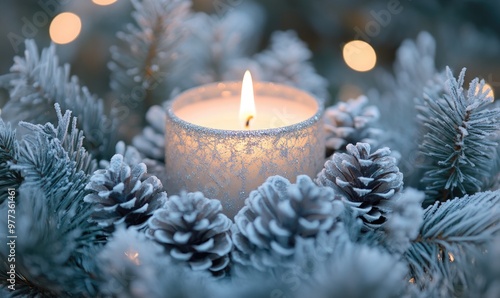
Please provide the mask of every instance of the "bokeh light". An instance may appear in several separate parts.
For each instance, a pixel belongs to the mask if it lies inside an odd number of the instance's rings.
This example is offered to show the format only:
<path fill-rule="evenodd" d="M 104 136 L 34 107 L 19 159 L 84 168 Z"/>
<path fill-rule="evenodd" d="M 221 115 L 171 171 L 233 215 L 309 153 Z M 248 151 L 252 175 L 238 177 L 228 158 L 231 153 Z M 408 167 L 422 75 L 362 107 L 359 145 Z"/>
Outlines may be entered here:
<path fill-rule="evenodd" d="M 343 56 L 344 60 L 349 67 L 356 71 L 365 72 L 371 70 L 376 64 L 377 57 L 375 51 L 371 45 L 363 41 L 359 40 L 355 40 L 346 44 L 343 49 Z"/>
<path fill-rule="evenodd" d="M 118 0 L 92 0 L 95 4 L 103 6 L 109 5 L 114 3 Z"/>
<path fill-rule="evenodd" d="M 50 25 L 49 31 L 51 39 L 54 43 L 61 44 L 65 44 L 69 43 L 73 41 L 77 38 L 81 31 L 82 24 L 80 18 L 74 13 L 65 12 L 56 16 L 52 21 Z"/>
<path fill-rule="evenodd" d="M 487 83 L 485 83 L 482 89 L 482 93 L 487 93 L 486 97 L 490 100 L 494 100 L 494 92 L 492 86 Z M 480 84 L 477 84 L 475 89 L 475 93 L 479 93 Z"/>
<path fill-rule="evenodd" d="M 487 96 L 493 98 L 494 101 L 495 99 L 495 93 L 493 92 L 493 88 L 489 85 L 491 84 L 486 83 L 485 85 L 484 83 L 483 91 L 485 91 L 489 89 L 491 90 L 489 91 Z"/>

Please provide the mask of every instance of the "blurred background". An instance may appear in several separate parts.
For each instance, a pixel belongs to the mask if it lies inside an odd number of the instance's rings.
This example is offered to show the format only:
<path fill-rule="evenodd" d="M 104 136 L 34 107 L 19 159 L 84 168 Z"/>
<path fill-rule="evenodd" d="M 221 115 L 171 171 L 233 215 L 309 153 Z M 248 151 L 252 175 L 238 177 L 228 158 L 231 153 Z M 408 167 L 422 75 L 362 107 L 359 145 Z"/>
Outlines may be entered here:
<path fill-rule="evenodd" d="M 448 64 L 457 73 L 463 66 L 468 68 L 466 82 L 474 77 L 484 78 L 496 93 L 500 95 L 500 1 L 478 0 L 313 0 L 193 0 L 193 9 L 222 16 L 228 11 L 242 7 L 244 3 L 255 2 L 261 7 L 262 34 L 255 46 L 258 51 L 267 47 L 272 31 L 294 29 L 313 53 L 312 61 L 318 73 L 328 80 L 331 101 L 353 97 L 376 85 L 376 79 L 382 71 L 391 71 L 396 51 L 404 39 L 414 39 L 421 30 L 429 31 L 436 40 L 436 64 L 438 71 Z M 104 98 L 109 89 L 110 72 L 107 66 L 110 56 L 109 47 L 117 43 L 116 32 L 125 29 L 126 24 L 132 22 L 130 0 L 2 0 L 0 36 L 0 74 L 8 73 L 16 54 L 23 55 L 25 38 L 34 38 L 40 48 L 48 46 L 52 40 L 58 43 L 57 51 L 61 61 L 72 64 L 72 73 L 79 77 L 83 85 L 87 85 L 92 92 Z M 342 55 L 343 45 L 355 39 L 360 39 L 369 43 L 375 53 L 366 56 L 365 65 L 349 65 Z"/>

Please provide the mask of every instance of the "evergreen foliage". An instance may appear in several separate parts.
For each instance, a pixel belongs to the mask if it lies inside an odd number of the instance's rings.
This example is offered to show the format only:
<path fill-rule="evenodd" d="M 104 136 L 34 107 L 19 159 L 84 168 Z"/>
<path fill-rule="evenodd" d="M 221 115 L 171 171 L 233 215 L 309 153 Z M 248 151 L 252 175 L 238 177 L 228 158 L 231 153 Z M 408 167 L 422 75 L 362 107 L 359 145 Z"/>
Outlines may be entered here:
<path fill-rule="evenodd" d="M 223 15 L 209 15 L 205 13 L 195 13 L 187 24 L 190 33 L 188 39 L 181 45 L 183 54 L 183 68 L 175 74 L 175 85 L 183 89 L 208 83 L 222 81 L 236 81 L 242 79 L 244 70 L 234 71 L 235 64 L 257 50 L 262 27 L 264 21 L 260 7 L 251 2 L 246 1 L 241 3 Z"/>
<path fill-rule="evenodd" d="M 166 83 L 168 77 L 174 70 L 176 62 L 182 54 L 179 48 L 181 42 L 186 36 L 186 30 L 187 20 L 190 16 L 190 1 L 182 0 L 132 0 L 134 11 L 132 16 L 136 24 L 128 24 L 125 31 L 118 33 L 118 37 L 122 42 L 122 47 L 111 47 L 112 61 L 108 64 L 111 71 L 111 87 L 122 104 L 130 109 L 138 110 L 141 115 L 145 114 L 147 108 L 168 98 L 169 92 Z"/>
<path fill-rule="evenodd" d="M 10 124 L 5 124 L 0 117 L 0 205 L 7 199 L 9 188 L 13 189 L 17 189 L 20 185 L 22 181 L 22 177 L 18 171 L 14 171 L 10 169 L 10 165 L 16 163 L 19 156 L 19 146 L 16 137 L 16 131 L 11 129 Z"/>
<path fill-rule="evenodd" d="M 136 126 L 131 116 L 119 127 L 135 138 L 131 147 L 114 139 L 120 114 L 105 115 L 102 102 L 70 75 L 69 65 L 60 66 L 53 45 L 39 53 L 34 41 L 27 41 L 25 56 L 16 58 L 10 73 L 0 77 L 0 83 L 9 93 L 0 124 L 0 239 L 12 234 L 8 225 L 8 188 L 16 189 L 16 291 L 8 289 L 10 247 L 0 245 L 0 296 L 29 297 L 462 297 L 497 297 L 499 289 L 500 190 L 486 191 L 499 188 L 500 110 L 491 105 L 483 83 L 476 79 L 464 91 L 464 70 L 456 80 L 448 68 L 446 77 L 435 69 L 435 42 L 430 34 L 422 32 L 415 41 L 405 41 L 398 51 L 393 76 L 385 76 L 382 97 L 362 97 L 327 109 L 327 147 L 333 154 L 315 181 L 301 174 L 294 183 L 281 176 L 268 177 L 267 181 L 252 191 L 233 222 L 223 214 L 220 202 L 197 191 L 167 196 L 160 181 L 164 178 L 165 118 L 163 101 L 184 88 L 217 80 L 239 80 L 244 69 L 251 68 L 256 78 L 292 85 L 326 100 L 328 83 L 310 64 L 311 52 L 292 30 L 271 34 L 269 48 L 255 54 L 263 19 L 258 7 L 242 4 L 218 17 L 190 10 L 190 0 L 132 0 L 134 22 L 118 35 L 124 46 L 112 48 L 111 88 L 129 115 L 146 115 L 147 127 Z M 425 158 L 417 161 L 413 157 L 421 141 L 420 152 Z M 402 154 L 401 162 L 394 157 L 386 145 Z M 422 209 L 425 194 L 430 207 Z M 425 172 L 415 166 L 422 160 Z M 131 128 L 144 131 L 138 135 Z"/>
<path fill-rule="evenodd" d="M 20 293 L 53 293 L 49 295 L 86 295 L 95 291 L 94 283 L 87 269 L 92 262 L 91 253 L 97 242 L 99 231 L 88 219 L 91 210 L 81 203 L 85 194 L 84 188 L 88 178 L 86 171 L 91 170 L 95 164 L 82 146 L 82 135 L 76 128 L 76 118 L 71 119 L 71 113 L 67 112 L 63 115 L 56 104 L 56 114 L 60 124 L 56 127 L 49 123 L 45 125 L 37 125 L 26 123 L 20 123 L 28 132 L 19 145 L 19 157 L 16 164 L 11 165 L 11 169 L 19 171 L 24 179 L 18 191 L 19 201 L 17 233 L 26 237 L 19 238 L 16 247 L 18 258 L 17 280 L 26 280 L 20 288 Z M 2 220 L 2 234 L 6 237 L 7 215 Z M 2 258 L 7 259 L 6 251 L 2 250 Z M 2 272 L 7 272 L 8 268 L 2 268 Z M 2 261 L 2 266 L 8 264 Z"/>
<path fill-rule="evenodd" d="M 407 270 L 406 265 L 395 256 L 391 255 L 379 249 L 360 244 L 353 243 L 343 239 L 337 243 L 334 252 L 326 259 L 319 264 L 313 274 L 310 285 L 305 286 L 302 290 L 302 297 L 306 297 L 308 293 L 314 292 L 316 297 L 352 297 L 356 298 L 371 297 L 377 297 L 381 298 L 390 297 L 402 297 L 405 293 L 406 288 L 403 283 Z"/>
<path fill-rule="evenodd" d="M 24 57 L 15 57 L 15 62 L 11 69 L 11 73 L 0 77 L 0 84 L 8 89 L 10 94 L 10 99 L 2 109 L 2 117 L 4 121 L 8 121 L 15 125 L 20 121 L 25 121 L 40 124 L 57 121 L 57 116 L 52 107 L 57 102 L 63 110 L 71 109 L 73 113 L 79 120 L 78 128 L 85 133 L 85 148 L 96 157 L 107 157 L 113 141 L 114 130 L 116 129 L 114 122 L 105 115 L 103 102 L 94 95 L 85 87 L 80 86 L 78 78 L 70 75 L 70 68 L 68 64 L 60 67 L 54 44 L 44 50 L 39 54 L 37 46 L 33 40 L 25 40 L 26 49 Z"/>
<path fill-rule="evenodd" d="M 272 34 L 270 42 L 270 47 L 262 52 L 258 53 L 251 58 L 242 59 L 240 62 L 234 64 L 234 69 L 239 71 L 242 75 L 244 69 L 250 69 L 256 78 L 260 80 L 281 83 L 293 86 L 309 92 L 324 102 L 329 98 L 327 89 L 328 83 L 322 76 L 318 75 L 309 60 L 312 54 L 303 41 L 300 40 L 295 31 L 279 31 Z"/>
<path fill-rule="evenodd" d="M 378 138 L 384 133 L 375 127 L 376 123 L 379 119 L 380 113 L 377 107 L 373 105 L 368 105 L 368 98 L 365 96 L 361 96 L 355 99 L 351 99 L 346 102 L 340 102 L 333 106 L 329 107 L 325 110 L 326 152 L 327 158 L 335 152 L 346 152 L 346 146 L 349 144 L 355 144 L 359 142 L 368 143 L 375 150 L 378 146 Z"/>
<path fill-rule="evenodd" d="M 489 174 L 495 158 L 497 144 L 492 138 L 497 133 L 500 122 L 500 109 L 488 109 L 487 107 L 493 99 L 487 97 L 489 90 L 483 90 L 485 82 L 474 79 L 471 83 L 467 92 L 463 88 L 465 69 L 460 73 L 457 81 L 454 76 L 448 67 L 446 88 L 441 96 L 437 97 L 430 94 L 424 94 L 424 103 L 419 108 L 419 117 L 428 130 L 421 147 L 421 153 L 428 157 L 429 161 L 425 166 L 426 171 L 422 181 L 426 185 L 427 201 L 439 200 L 445 201 L 454 197 L 473 193 L 482 190 L 483 182 Z"/>
<path fill-rule="evenodd" d="M 467 257 L 475 254 L 480 255 L 484 253 L 483 249 L 487 248 L 492 239 L 498 239 L 500 228 L 500 191 L 478 193 L 447 201 L 443 203 L 437 202 L 427 208 L 424 214 L 424 221 L 419 235 L 413 242 L 405 256 L 410 266 L 413 281 L 421 287 L 425 287 L 429 280 L 437 280 L 444 285 L 449 293 L 460 296 L 458 291 L 467 284 L 468 270 L 460 270 L 469 266 L 475 262 Z M 465 262 L 473 262 L 468 264 Z"/>
<path fill-rule="evenodd" d="M 436 40 L 427 32 L 420 32 L 415 40 L 408 39 L 402 42 L 396 53 L 393 69 L 394 74 L 383 73 L 380 77 L 381 92 L 379 96 L 374 95 L 369 97 L 379 108 L 380 114 L 379 127 L 388 133 L 380 135 L 379 142 L 398 152 L 404 157 L 398 165 L 404 175 L 406 185 L 417 188 L 421 175 L 418 165 L 421 161 L 417 158 L 419 145 L 422 141 L 422 130 L 418 125 L 417 112 L 415 104 L 421 101 L 422 94 L 425 89 L 433 90 L 442 88 L 444 80 L 443 75 L 436 69 L 435 62 Z"/>
<path fill-rule="evenodd" d="M 146 120 L 148 124 L 139 135 L 135 136 L 132 141 L 133 145 L 146 157 L 156 160 L 160 162 L 164 162 L 165 156 L 165 134 L 166 112 L 164 108 L 155 104 L 147 110 L 146 116 Z"/>
<path fill-rule="evenodd" d="M 147 239 L 145 235 L 132 228 L 126 229 L 122 227 L 117 229 L 110 240 L 97 256 L 101 294 L 106 297 L 134 297 L 138 298 L 147 297 L 157 298 L 166 297 L 215 297 L 210 289 L 211 279 L 201 272 L 194 272 L 182 265 L 175 263 L 171 257 L 163 252 L 162 246 L 151 240 Z"/>

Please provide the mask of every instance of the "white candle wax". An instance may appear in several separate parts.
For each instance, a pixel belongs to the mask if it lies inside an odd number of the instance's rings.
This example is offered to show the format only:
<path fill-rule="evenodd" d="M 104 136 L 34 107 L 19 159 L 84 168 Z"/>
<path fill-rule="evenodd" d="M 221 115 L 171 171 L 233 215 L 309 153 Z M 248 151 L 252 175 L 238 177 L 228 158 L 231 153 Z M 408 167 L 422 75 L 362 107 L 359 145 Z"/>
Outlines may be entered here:
<path fill-rule="evenodd" d="M 205 100 L 194 103 L 179 109 L 176 114 L 179 118 L 191 123 L 205 127 L 217 129 L 236 130 L 258 130 L 282 127 L 303 121 L 313 116 L 317 111 L 317 106 L 292 101 L 282 98 L 263 96 L 259 96 L 255 98 L 256 112 L 256 116 L 249 121 L 249 126 L 245 127 L 239 118 L 238 112 L 240 107 L 240 97 L 229 96 Z"/>

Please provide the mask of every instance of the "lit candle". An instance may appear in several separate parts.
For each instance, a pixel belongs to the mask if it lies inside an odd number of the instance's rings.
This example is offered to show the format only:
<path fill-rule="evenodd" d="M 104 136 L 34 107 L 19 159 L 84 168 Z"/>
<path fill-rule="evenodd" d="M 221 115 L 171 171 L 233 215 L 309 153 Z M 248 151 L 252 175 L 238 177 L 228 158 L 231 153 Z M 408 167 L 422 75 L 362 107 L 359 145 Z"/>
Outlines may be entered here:
<path fill-rule="evenodd" d="M 246 73 L 243 82 L 225 82 L 211 84 L 188 90 L 176 97 L 168 106 L 166 120 L 166 154 L 167 190 L 171 195 L 182 190 L 191 191 L 202 191 L 207 197 L 220 199 L 226 215 L 233 217 L 243 205 L 250 191 L 256 188 L 272 175 L 281 175 L 294 182 L 297 175 L 304 174 L 314 177 L 321 169 L 324 162 L 324 141 L 321 117 L 323 112 L 322 104 L 309 94 L 292 87 L 271 83 L 260 82 L 252 84 L 250 73 Z"/>

